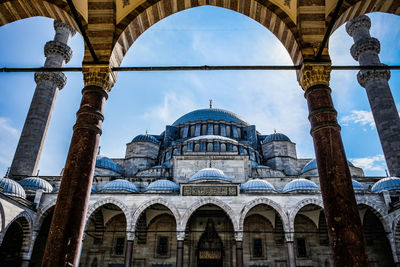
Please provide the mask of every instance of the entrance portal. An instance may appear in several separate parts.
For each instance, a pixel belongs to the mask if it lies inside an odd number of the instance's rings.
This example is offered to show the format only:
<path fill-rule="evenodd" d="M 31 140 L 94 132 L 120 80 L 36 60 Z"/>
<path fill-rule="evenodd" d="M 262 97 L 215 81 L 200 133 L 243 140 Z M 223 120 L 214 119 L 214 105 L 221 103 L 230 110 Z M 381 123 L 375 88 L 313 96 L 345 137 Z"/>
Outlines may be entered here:
<path fill-rule="evenodd" d="M 198 245 L 198 258 L 197 267 L 222 267 L 223 261 L 223 245 L 221 240 L 215 228 L 214 222 L 212 219 L 208 219 L 205 230 L 201 236 Z"/>

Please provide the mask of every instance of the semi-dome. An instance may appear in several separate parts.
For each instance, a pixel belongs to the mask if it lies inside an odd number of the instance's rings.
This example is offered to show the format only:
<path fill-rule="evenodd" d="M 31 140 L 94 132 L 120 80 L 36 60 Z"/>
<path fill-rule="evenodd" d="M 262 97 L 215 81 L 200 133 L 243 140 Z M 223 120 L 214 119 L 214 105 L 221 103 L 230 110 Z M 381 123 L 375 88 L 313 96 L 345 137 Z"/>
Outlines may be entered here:
<path fill-rule="evenodd" d="M 160 143 L 154 136 L 147 134 L 142 134 L 140 135 L 139 135 L 133 138 L 132 142 L 149 142 L 159 145 Z"/>
<path fill-rule="evenodd" d="M 47 193 L 49 193 L 53 191 L 53 188 L 51 184 L 45 180 L 38 177 L 29 177 L 23 179 L 18 182 L 25 190 L 29 190 L 36 191 L 40 189 Z"/>
<path fill-rule="evenodd" d="M 115 191 L 119 192 L 121 191 L 125 192 L 138 193 L 139 191 L 137 187 L 132 183 L 126 180 L 122 179 L 117 179 L 110 182 L 109 182 L 100 190 L 97 192 L 104 192 Z"/>
<path fill-rule="evenodd" d="M 215 168 L 207 168 L 200 170 L 193 175 L 189 180 L 189 182 L 196 182 L 200 181 L 211 182 L 222 182 L 220 181 L 227 182 L 233 182 L 230 178 L 225 175 L 223 171 Z"/>
<path fill-rule="evenodd" d="M 117 173 L 121 173 L 120 169 L 116 163 L 114 161 L 107 157 L 106 156 L 98 155 L 96 159 L 96 167 L 106 169 L 111 170 Z"/>
<path fill-rule="evenodd" d="M 244 120 L 244 119 L 237 115 L 232 112 L 222 109 L 209 108 L 207 109 L 201 109 L 190 112 L 182 116 L 175 121 L 172 125 L 175 126 L 184 124 L 189 122 L 204 121 L 218 121 L 231 122 L 246 126 L 250 125 Z"/>
<path fill-rule="evenodd" d="M 240 189 L 243 191 L 276 191 L 272 184 L 264 180 L 260 179 L 252 179 L 254 180 L 250 180 L 243 184 Z"/>
<path fill-rule="evenodd" d="M 291 141 L 287 135 L 280 133 L 276 133 L 276 132 L 272 134 L 266 136 L 262 143 L 263 144 L 269 143 L 275 141 L 287 141 L 291 142 Z"/>
<path fill-rule="evenodd" d="M 311 181 L 306 179 L 300 178 L 301 179 L 296 179 L 286 184 L 282 191 L 284 193 L 295 191 L 314 191 L 319 190 L 319 188 L 315 183 Z"/>
<path fill-rule="evenodd" d="M 400 190 L 400 178 L 394 177 L 389 177 L 381 179 L 372 186 L 371 191 L 371 192 L 376 193 L 382 192 L 383 191 Z"/>
<path fill-rule="evenodd" d="M 360 191 L 364 190 L 364 186 L 359 182 L 353 179 L 352 178 L 352 182 L 353 190 L 356 191 Z"/>
<path fill-rule="evenodd" d="M 312 159 L 314 160 L 309 161 L 303 168 L 301 172 L 302 173 L 304 173 L 314 169 L 317 169 L 317 164 L 316 159 Z M 354 167 L 354 166 L 348 159 L 347 163 L 348 162 L 349 167 Z"/>
<path fill-rule="evenodd" d="M 2 193 L 6 195 L 11 196 L 22 198 L 26 198 L 26 194 L 22 186 L 17 182 L 11 179 L 7 178 L 0 178 L 0 188 L 2 188 Z"/>
<path fill-rule="evenodd" d="M 161 180 L 157 180 L 149 184 L 145 190 L 146 192 L 153 191 L 159 192 L 166 191 L 174 191 L 176 192 L 180 190 L 179 185 L 169 180 L 165 179 L 159 179 Z"/>

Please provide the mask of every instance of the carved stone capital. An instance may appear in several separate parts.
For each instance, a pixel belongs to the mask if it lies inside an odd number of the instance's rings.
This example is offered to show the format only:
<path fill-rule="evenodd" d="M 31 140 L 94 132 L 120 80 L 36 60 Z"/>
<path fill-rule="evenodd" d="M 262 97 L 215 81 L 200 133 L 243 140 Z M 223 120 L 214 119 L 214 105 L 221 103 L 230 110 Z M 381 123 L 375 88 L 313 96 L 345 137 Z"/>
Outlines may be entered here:
<path fill-rule="evenodd" d="M 178 231 L 177 234 L 177 240 L 179 241 L 183 241 L 185 238 L 185 231 Z"/>
<path fill-rule="evenodd" d="M 54 28 L 57 33 L 57 30 L 65 29 L 69 31 L 73 37 L 76 33 L 76 30 L 69 25 L 61 22 L 57 20 L 54 20 Z"/>
<path fill-rule="evenodd" d="M 109 65 L 103 64 L 86 64 L 88 65 L 83 65 L 82 72 L 83 72 L 85 88 L 87 86 L 93 85 L 98 86 L 104 88 L 107 92 L 111 91 L 111 89 L 116 81 L 116 77 L 114 72 L 112 72 L 111 68 Z"/>
<path fill-rule="evenodd" d="M 360 70 L 357 75 L 357 79 L 360 85 L 365 88 L 368 82 L 372 81 L 373 80 L 384 80 L 388 81 L 390 78 L 390 71 L 388 70 Z"/>
<path fill-rule="evenodd" d="M 357 62 L 358 60 L 360 55 L 366 52 L 371 51 L 376 53 L 379 54 L 380 50 L 380 43 L 378 39 L 371 37 L 369 38 L 363 39 L 353 44 L 350 50 L 352 56 Z"/>
<path fill-rule="evenodd" d="M 66 44 L 61 42 L 55 41 L 50 41 L 46 43 L 44 49 L 44 53 L 45 57 L 47 57 L 51 55 L 58 55 L 63 57 L 65 61 L 65 63 L 68 63 L 70 60 L 72 56 L 72 49 Z"/>
<path fill-rule="evenodd" d="M 130 241 L 134 241 L 135 237 L 135 232 L 127 232 L 127 240 Z"/>
<path fill-rule="evenodd" d="M 371 26 L 371 21 L 369 17 L 365 15 L 363 15 L 349 21 L 346 25 L 346 29 L 347 33 L 351 36 L 353 36 L 354 32 L 361 28 L 366 28 L 369 30 Z"/>
<path fill-rule="evenodd" d="M 67 79 L 64 73 L 60 72 L 36 72 L 34 76 L 34 79 L 37 84 L 41 82 L 42 81 L 49 81 L 54 83 L 58 88 L 60 90 L 65 86 Z"/>
<path fill-rule="evenodd" d="M 286 232 L 285 235 L 285 241 L 288 242 L 294 242 L 294 233 L 292 232 Z"/>
<path fill-rule="evenodd" d="M 235 241 L 243 241 L 243 232 L 241 231 L 235 231 L 234 235 L 235 239 Z"/>
<path fill-rule="evenodd" d="M 298 73 L 298 80 L 300 85 L 303 89 L 305 91 L 312 86 L 317 85 L 325 85 L 329 86 L 331 68 L 331 64 L 329 63 L 303 63 L 301 69 Z"/>

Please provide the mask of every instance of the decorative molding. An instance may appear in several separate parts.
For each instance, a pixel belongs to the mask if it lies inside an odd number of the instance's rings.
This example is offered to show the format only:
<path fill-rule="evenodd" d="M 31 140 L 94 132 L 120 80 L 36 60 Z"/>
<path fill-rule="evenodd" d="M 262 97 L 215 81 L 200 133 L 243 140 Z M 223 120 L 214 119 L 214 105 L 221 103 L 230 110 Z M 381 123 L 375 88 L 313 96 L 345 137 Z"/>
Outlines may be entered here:
<path fill-rule="evenodd" d="M 381 53 L 380 52 L 380 44 L 379 40 L 373 37 L 369 37 L 371 38 L 365 38 L 360 40 L 353 44 L 350 50 L 352 57 L 357 61 L 359 60 L 359 56 L 362 54 L 366 52 L 374 52 L 377 54 Z"/>
<path fill-rule="evenodd" d="M 366 28 L 369 30 L 371 26 L 371 21 L 369 17 L 365 15 L 363 15 L 350 20 L 346 25 L 346 29 L 347 33 L 351 36 L 353 36 L 354 32 L 362 28 Z"/>
<path fill-rule="evenodd" d="M 324 85 L 329 86 L 331 68 L 331 64 L 330 62 L 328 63 L 303 63 L 301 69 L 298 73 L 298 80 L 300 85 L 305 92 L 308 88 L 309 88 L 315 85 Z"/>
<path fill-rule="evenodd" d="M 34 79 L 37 84 L 38 84 L 43 81 L 49 81 L 53 83 L 60 90 L 65 86 L 67 79 L 67 78 L 64 73 L 60 72 L 36 72 L 34 75 Z"/>
<path fill-rule="evenodd" d="M 235 231 L 234 233 L 235 241 L 243 241 L 243 231 Z"/>
<path fill-rule="evenodd" d="M 384 80 L 387 81 L 390 79 L 391 73 L 390 75 L 390 70 L 360 70 L 357 75 L 357 79 L 360 85 L 365 88 L 369 82 L 374 81 Z"/>
<path fill-rule="evenodd" d="M 56 32 L 60 30 L 61 30 L 65 29 L 69 31 L 72 36 L 74 36 L 76 34 L 76 30 L 69 25 L 61 22 L 57 20 L 54 20 L 54 24 L 53 25 Z"/>
<path fill-rule="evenodd" d="M 185 238 L 185 231 L 177 231 L 177 241 L 183 241 Z"/>
<path fill-rule="evenodd" d="M 116 76 L 114 72 L 112 72 L 111 68 L 109 65 L 103 64 L 84 64 L 82 68 L 83 75 L 84 77 L 84 81 L 85 87 L 88 86 L 98 86 L 105 89 L 108 93 L 111 89 L 115 83 L 116 81 Z"/>
<path fill-rule="evenodd" d="M 68 63 L 72 57 L 72 55 L 73 53 L 71 48 L 66 44 L 61 42 L 55 41 L 48 41 L 45 45 L 44 50 L 44 54 L 46 58 L 51 55 L 55 55 L 64 57 L 65 63 Z"/>

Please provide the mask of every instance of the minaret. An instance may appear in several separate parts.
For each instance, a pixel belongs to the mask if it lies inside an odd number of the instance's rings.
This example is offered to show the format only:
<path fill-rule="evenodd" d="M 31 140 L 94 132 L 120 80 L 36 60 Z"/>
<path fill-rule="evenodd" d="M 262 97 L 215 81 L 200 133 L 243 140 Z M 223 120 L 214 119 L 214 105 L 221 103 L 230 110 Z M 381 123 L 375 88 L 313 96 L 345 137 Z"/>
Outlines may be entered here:
<path fill-rule="evenodd" d="M 360 70 L 357 76 L 359 84 L 366 89 L 367 94 L 378 133 L 383 151 L 390 174 L 390 175 L 400 177 L 400 118 L 389 86 L 388 81 L 390 78 L 390 70 Z M 375 38 L 371 37 L 369 31 L 371 24 L 369 17 L 363 15 L 350 21 L 346 25 L 346 30 L 349 35 L 352 36 L 355 42 L 351 48 L 351 54 L 355 60 L 359 61 L 360 66 L 373 65 L 379 66 L 383 65 L 380 61 L 379 57 L 380 47 L 380 42 Z"/>
<path fill-rule="evenodd" d="M 58 90 L 62 89 L 66 83 L 66 76 L 61 72 L 36 72 L 34 78 L 37 85 L 18 144 L 10 170 L 10 174 L 15 178 L 23 176 L 32 176 L 36 173 L 43 145 L 49 124 Z M 49 68 L 58 68 L 63 67 L 65 63 L 68 63 L 72 56 L 72 51 L 68 44 L 72 36 L 77 32 L 68 25 L 58 21 L 54 21 L 55 36 L 53 41 L 45 43 L 44 52 L 46 59 L 44 67 Z"/>

